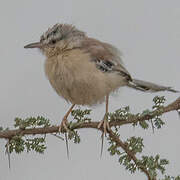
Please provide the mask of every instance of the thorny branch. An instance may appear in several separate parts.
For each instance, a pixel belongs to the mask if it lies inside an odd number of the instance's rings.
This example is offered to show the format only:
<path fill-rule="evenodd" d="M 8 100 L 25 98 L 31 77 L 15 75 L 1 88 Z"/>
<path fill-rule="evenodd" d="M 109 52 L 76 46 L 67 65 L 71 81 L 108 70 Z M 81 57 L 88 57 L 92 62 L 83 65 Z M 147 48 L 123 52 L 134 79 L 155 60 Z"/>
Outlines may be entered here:
<path fill-rule="evenodd" d="M 121 139 L 116 134 L 115 135 L 111 129 L 108 133 L 110 138 L 115 142 L 116 142 L 116 145 L 122 148 L 134 162 L 138 168 L 142 170 L 141 171 L 145 173 L 145 174 L 148 178 L 148 180 L 152 180 L 149 173 L 146 168 L 138 165 L 138 160 L 133 152 L 130 151 L 125 143 L 123 143 Z M 152 179 L 155 180 L 157 179 Z"/>
<path fill-rule="evenodd" d="M 173 102 L 166 106 L 162 108 L 161 112 L 157 111 L 159 110 L 152 111 L 154 112 L 150 114 L 152 115 L 136 116 L 131 116 L 127 119 L 126 120 L 122 119 L 119 119 L 115 121 L 111 121 L 110 123 L 110 127 L 126 125 L 124 124 L 130 124 L 146 120 L 149 120 L 156 116 L 160 114 L 163 114 L 172 111 L 176 111 L 180 110 L 180 97 Z M 50 127 L 36 128 L 26 129 L 22 129 L 10 130 L 0 131 L 0 138 L 11 139 L 13 136 L 18 135 L 24 136 L 25 135 L 29 135 L 46 134 L 57 133 L 59 130 L 59 126 L 52 126 Z M 97 129 L 103 131 L 103 128 L 99 129 L 97 128 L 99 123 L 98 121 L 96 122 L 91 122 L 77 123 L 73 123 L 71 127 L 72 131 L 73 129 L 92 128 Z"/>
<path fill-rule="evenodd" d="M 147 120 L 150 120 L 155 117 L 171 111 L 178 111 L 179 113 L 180 107 L 180 97 L 175 100 L 175 101 L 164 107 L 162 107 L 161 112 L 157 109 L 153 111 L 149 114 L 145 114 L 140 116 L 134 115 L 129 116 L 127 119 L 121 119 L 121 118 L 114 120 L 110 121 L 110 127 L 122 126 L 123 125 L 127 124 L 131 124 Z M 0 138 L 2 139 L 6 139 L 11 140 L 14 136 L 18 135 L 22 136 L 26 135 L 51 134 L 59 132 L 59 126 L 47 126 L 49 127 L 35 128 L 20 129 L 10 130 L 6 130 L 0 131 Z M 117 146 L 122 148 L 124 150 L 134 163 L 138 169 L 140 169 L 147 176 L 148 180 L 156 180 L 156 178 L 151 179 L 151 177 L 149 171 L 144 167 L 138 164 L 138 160 L 133 152 L 129 150 L 125 142 L 122 141 L 119 136 L 118 136 L 111 130 L 109 130 L 108 133 L 109 137 L 115 142 Z M 93 128 L 102 131 L 103 131 L 103 128 L 99 129 L 98 128 L 98 126 L 99 122 L 97 121 L 95 122 L 79 122 L 81 123 L 76 122 L 71 124 L 71 130 L 86 128 Z"/>

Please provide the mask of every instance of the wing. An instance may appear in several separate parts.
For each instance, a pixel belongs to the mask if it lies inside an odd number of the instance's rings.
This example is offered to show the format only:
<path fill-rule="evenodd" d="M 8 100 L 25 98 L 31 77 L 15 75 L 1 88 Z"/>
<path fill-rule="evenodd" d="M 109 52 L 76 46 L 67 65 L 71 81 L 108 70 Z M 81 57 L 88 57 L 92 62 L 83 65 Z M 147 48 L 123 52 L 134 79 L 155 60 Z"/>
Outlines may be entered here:
<path fill-rule="evenodd" d="M 106 73 L 116 73 L 124 77 L 129 81 L 132 81 L 132 79 L 129 73 L 124 66 L 121 59 L 119 50 L 113 46 L 109 44 L 101 42 L 95 39 L 91 38 L 86 38 L 82 46 L 84 51 L 88 52 L 89 53 L 91 57 L 91 61 L 95 63 L 97 68 L 103 72 Z"/>

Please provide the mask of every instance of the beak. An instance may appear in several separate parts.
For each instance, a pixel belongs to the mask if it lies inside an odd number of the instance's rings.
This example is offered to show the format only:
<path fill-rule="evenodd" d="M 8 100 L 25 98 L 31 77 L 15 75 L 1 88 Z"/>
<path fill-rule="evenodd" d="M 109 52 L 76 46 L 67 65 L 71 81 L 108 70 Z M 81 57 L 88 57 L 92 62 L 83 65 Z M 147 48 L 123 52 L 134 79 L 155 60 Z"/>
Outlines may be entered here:
<path fill-rule="evenodd" d="M 41 48 L 42 47 L 42 43 L 38 42 L 34 42 L 36 43 L 31 43 L 23 47 L 26 48 Z"/>

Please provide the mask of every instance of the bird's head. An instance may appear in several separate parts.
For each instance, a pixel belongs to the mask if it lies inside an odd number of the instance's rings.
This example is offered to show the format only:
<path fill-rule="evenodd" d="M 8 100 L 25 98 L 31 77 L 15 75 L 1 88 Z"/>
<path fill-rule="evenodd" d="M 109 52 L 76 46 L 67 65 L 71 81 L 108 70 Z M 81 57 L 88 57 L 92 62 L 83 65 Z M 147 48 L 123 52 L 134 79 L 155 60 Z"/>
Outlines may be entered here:
<path fill-rule="evenodd" d="M 81 43 L 81 40 L 85 37 L 85 33 L 75 28 L 75 26 L 67 24 L 56 24 L 51 28 L 50 28 L 40 37 L 40 41 L 39 42 L 31 43 L 23 47 L 26 48 L 38 48 L 44 53 L 48 56 L 50 55 L 57 54 L 63 50 L 77 48 L 75 47 L 80 47 Z"/>

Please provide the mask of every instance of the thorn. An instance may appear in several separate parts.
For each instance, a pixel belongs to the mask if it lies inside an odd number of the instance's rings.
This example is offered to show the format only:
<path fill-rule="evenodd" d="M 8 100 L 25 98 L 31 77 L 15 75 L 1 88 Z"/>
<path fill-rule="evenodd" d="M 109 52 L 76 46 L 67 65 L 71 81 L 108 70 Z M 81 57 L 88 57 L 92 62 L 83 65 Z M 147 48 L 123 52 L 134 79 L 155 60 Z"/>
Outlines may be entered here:
<path fill-rule="evenodd" d="M 177 112 L 179 116 L 180 119 L 180 109 L 178 109 Z"/>
<path fill-rule="evenodd" d="M 155 130 L 154 131 L 155 128 L 152 120 L 151 118 L 151 122 L 153 134 L 154 134 Z"/>
<path fill-rule="evenodd" d="M 65 141 L 66 145 L 67 155 L 68 161 L 69 159 L 69 152 L 68 139 L 66 131 L 65 134 Z"/>
<path fill-rule="evenodd" d="M 9 155 L 8 156 L 8 164 L 10 170 L 11 168 L 11 163 L 10 158 L 9 145 L 9 140 L 6 145 L 6 149 L 5 154 Z"/>
<path fill-rule="evenodd" d="M 8 161 L 9 169 L 11 169 L 11 163 L 10 156 L 10 152 L 8 151 L 7 155 L 8 153 Z"/>
<path fill-rule="evenodd" d="M 63 142 L 64 140 L 65 139 L 60 136 L 56 134 L 50 134 L 62 140 Z"/>
<path fill-rule="evenodd" d="M 102 139 L 101 144 L 101 146 L 100 159 L 102 158 L 103 149 L 104 143 L 104 131 L 101 136 L 101 141 Z"/>

